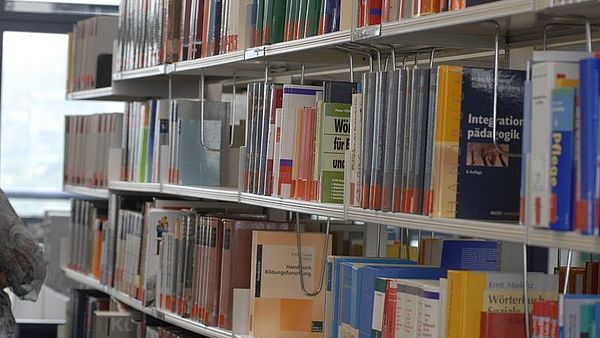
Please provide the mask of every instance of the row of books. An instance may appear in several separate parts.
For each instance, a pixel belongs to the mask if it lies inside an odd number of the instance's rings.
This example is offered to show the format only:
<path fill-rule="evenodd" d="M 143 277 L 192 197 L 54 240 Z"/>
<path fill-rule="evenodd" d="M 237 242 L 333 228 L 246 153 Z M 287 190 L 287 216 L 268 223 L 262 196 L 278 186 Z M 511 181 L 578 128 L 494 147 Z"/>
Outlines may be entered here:
<path fill-rule="evenodd" d="M 67 317 L 67 331 L 70 337 L 95 338 L 123 338 L 140 337 L 141 327 L 142 315 L 137 313 L 124 310 L 118 303 L 112 300 L 107 295 L 95 290 L 79 289 L 72 289 L 71 294 Z"/>
<path fill-rule="evenodd" d="M 357 89 L 356 83 L 325 81 L 322 86 L 316 86 L 285 84 L 281 85 L 256 83 L 248 85 L 248 100 L 246 140 L 243 185 L 243 191 L 264 195 L 325 202 L 343 203 L 344 193 L 344 157 L 349 142 L 352 95 Z"/>
<path fill-rule="evenodd" d="M 261 84 L 250 84 L 248 88 L 248 107 L 243 191 L 286 198 L 343 203 L 345 152 L 350 149 L 350 205 L 375 210 L 432 215 L 439 217 L 517 220 L 519 213 L 519 198 L 520 160 L 508 157 L 505 152 L 519 152 L 521 148 L 524 72 L 505 70 L 499 71 L 498 148 L 493 144 L 491 123 L 493 114 L 492 104 L 493 88 L 479 85 L 484 81 L 493 81 L 493 70 L 453 66 L 439 66 L 434 69 L 418 68 L 366 73 L 360 84 L 327 81 L 321 86 Z M 481 188 L 500 181 L 507 183 L 504 188 L 491 193 Z"/>
<path fill-rule="evenodd" d="M 239 148 L 242 138 L 241 125 L 233 127 L 233 136 L 230 126 L 230 103 L 206 101 L 204 105 L 204 117 L 201 111 L 200 100 L 176 99 L 174 100 L 157 100 L 129 103 L 124 116 L 122 146 L 122 163 L 121 178 L 126 181 L 150 183 L 165 183 L 192 186 L 236 186 L 238 179 Z"/>
<path fill-rule="evenodd" d="M 188 0 L 184 1 L 164 0 L 153 0 L 149 2 L 132 0 L 122 0 L 119 19 L 119 38 L 116 69 L 122 71 L 228 53 L 252 47 L 307 37 L 350 28 L 352 4 L 336 0 L 289 0 L 285 1 L 263 0 Z"/>
<path fill-rule="evenodd" d="M 252 5 L 251 29 L 252 34 L 250 42 L 251 47 L 267 45 L 284 41 L 289 41 L 337 31 L 351 29 L 352 2 L 337 0 L 287 0 L 283 1 L 265 0 L 253 0 Z"/>
<path fill-rule="evenodd" d="M 112 68 L 112 61 L 114 40 L 117 38 L 117 17 L 97 16 L 74 23 L 73 30 L 69 35 L 68 65 L 67 88 L 68 93 L 82 90 L 106 87 L 111 86 Z"/>
<path fill-rule="evenodd" d="M 74 199 L 71 206 L 70 239 L 71 242 L 68 268 L 87 274 L 91 274 L 95 279 L 100 279 L 102 270 L 101 264 L 103 255 L 107 250 L 106 246 L 107 242 L 105 237 L 108 228 L 107 213 L 107 206 L 105 201 L 89 201 Z"/>
<path fill-rule="evenodd" d="M 415 17 L 448 11 L 457 10 L 476 5 L 491 2 L 496 0 L 382 0 L 376 1 L 360 0 L 356 0 L 358 11 L 357 23 L 358 27 L 363 27 L 388 22 L 407 19 Z"/>
<path fill-rule="evenodd" d="M 493 70 L 488 69 L 441 65 L 432 69 L 420 68 L 368 73 L 363 76 L 362 91 L 354 101 L 350 141 L 350 205 L 368 209 L 428 215 L 450 218 L 517 220 L 519 213 L 519 199 L 520 159 L 508 157 L 507 152 L 518 153 L 521 149 L 521 131 L 523 120 L 523 99 L 524 71 L 499 70 L 497 146 L 493 142 L 492 132 L 493 114 L 493 87 L 481 83 L 493 83 Z M 496 182 L 503 182 L 503 188 L 489 191 L 480 187 L 493 186 Z"/>
<path fill-rule="evenodd" d="M 164 324 L 149 323 L 141 314 L 131 310 L 127 310 L 119 303 L 103 293 L 94 290 L 74 289 L 71 292 L 69 311 L 67 318 L 67 330 L 69 337 L 92 338 L 184 338 L 198 337 L 196 335 L 187 331 Z"/>
<path fill-rule="evenodd" d="M 106 187 L 108 179 L 110 148 L 120 148 L 123 124 L 123 113 L 106 113 L 104 114 L 85 115 L 69 115 L 65 117 L 65 144 L 63 174 L 64 172 L 64 184 L 92 187 Z"/>
<path fill-rule="evenodd" d="M 598 140 L 599 131 L 598 124 L 600 85 L 598 78 L 600 74 L 600 59 L 583 52 L 535 52 L 531 72 L 531 80 L 527 82 L 528 89 L 527 104 L 528 128 L 525 135 L 530 139 L 523 150 L 526 169 L 523 175 L 522 192 L 522 204 L 527 213 L 523 213 L 522 221 L 537 227 L 548 228 L 559 231 L 576 231 L 586 234 L 597 234 L 600 223 L 598 215 L 598 202 L 600 198 L 597 161 L 600 151 Z"/>

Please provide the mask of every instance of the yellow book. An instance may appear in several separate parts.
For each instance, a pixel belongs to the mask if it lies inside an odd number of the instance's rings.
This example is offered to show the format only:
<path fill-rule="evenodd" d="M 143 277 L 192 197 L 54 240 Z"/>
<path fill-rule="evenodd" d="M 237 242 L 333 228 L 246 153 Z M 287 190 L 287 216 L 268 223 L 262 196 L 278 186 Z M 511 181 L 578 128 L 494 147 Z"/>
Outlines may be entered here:
<path fill-rule="evenodd" d="M 315 296 L 308 296 L 301 290 L 296 236 L 295 232 L 282 232 L 254 231 L 252 238 L 252 265 L 250 295 L 250 318 L 251 336 L 265 338 L 286 337 L 306 337 L 319 338 L 323 336 L 323 328 L 325 297 L 325 287 Z M 309 292 L 315 292 L 322 277 L 320 274 L 323 261 L 323 247 L 325 243 L 325 235 L 320 233 L 302 233 L 301 238 L 305 289 Z M 329 245 L 327 255 L 331 254 L 331 245 Z M 331 235 L 327 241 L 331 242 Z"/>
<path fill-rule="evenodd" d="M 514 273 L 467 271 L 448 271 L 448 306 L 446 311 L 448 327 L 448 337 L 479 338 L 480 332 L 480 317 L 482 312 L 499 313 L 524 313 L 523 292 L 523 274 Z M 529 273 L 528 278 L 529 300 L 530 305 L 535 300 L 557 300 L 558 280 L 557 275 L 549 275 L 541 273 Z"/>
<path fill-rule="evenodd" d="M 457 172 L 460 130 L 462 87 L 462 67 L 445 65 L 438 68 L 438 96 L 434 138 L 432 178 L 433 202 L 432 216 L 438 217 L 455 218 L 456 210 L 456 193 L 458 176 Z"/>

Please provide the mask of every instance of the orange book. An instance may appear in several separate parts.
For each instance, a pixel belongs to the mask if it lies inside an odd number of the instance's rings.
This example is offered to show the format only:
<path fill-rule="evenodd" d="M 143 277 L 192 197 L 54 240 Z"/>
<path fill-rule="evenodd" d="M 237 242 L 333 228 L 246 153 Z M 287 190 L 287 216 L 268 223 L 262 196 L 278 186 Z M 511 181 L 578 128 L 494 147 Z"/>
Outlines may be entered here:
<path fill-rule="evenodd" d="M 252 277 L 250 289 L 250 334 L 256 337 L 273 338 L 277 337 L 308 338 L 323 338 L 324 309 L 325 305 L 325 294 L 324 289 L 315 296 L 307 296 L 300 287 L 300 279 L 296 234 L 292 232 L 255 231 L 252 235 Z M 320 275 L 323 262 L 324 247 L 326 238 L 323 233 L 301 233 L 303 273 L 305 291 L 314 292 L 324 276 Z M 328 246 L 327 256 L 331 253 L 331 246 Z M 326 239 L 331 242 L 331 235 Z"/>

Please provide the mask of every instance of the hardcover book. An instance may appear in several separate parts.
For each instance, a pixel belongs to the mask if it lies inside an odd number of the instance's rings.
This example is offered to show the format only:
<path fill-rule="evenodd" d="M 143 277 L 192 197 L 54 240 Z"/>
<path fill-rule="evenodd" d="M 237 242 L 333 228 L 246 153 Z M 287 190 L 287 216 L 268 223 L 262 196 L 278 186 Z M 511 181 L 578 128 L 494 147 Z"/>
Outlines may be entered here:
<path fill-rule="evenodd" d="M 519 158 L 509 157 L 507 153 L 520 153 L 521 149 L 524 72 L 509 70 L 499 70 L 497 120 L 493 119 L 493 70 L 452 66 L 438 66 L 438 95 L 435 128 L 433 175 L 433 215 L 439 217 L 481 219 L 517 220 L 519 215 L 519 194 L 521 163 Z M 495 122 L 497 126 L 496 138 L 498 143 L 494 145 L 492 130 Z M 498 187 L 498 182 L 502 182 L 502 188 Z"/>

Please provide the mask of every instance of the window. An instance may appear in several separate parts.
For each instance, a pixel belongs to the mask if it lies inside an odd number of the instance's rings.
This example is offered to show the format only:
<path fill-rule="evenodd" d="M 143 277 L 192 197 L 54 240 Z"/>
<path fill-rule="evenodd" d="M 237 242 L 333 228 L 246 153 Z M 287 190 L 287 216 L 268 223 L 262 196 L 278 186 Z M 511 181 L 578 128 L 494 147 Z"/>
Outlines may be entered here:
<path fill-rule="evenodd" d="M 67 101 L 65 97 L 66 86 L 68 37 L 66 34 L 57 34 L 18 32 L 4 32 L 3 37 L 0 142 L 0 187 L 8 192 L 27 192 L 52 197 L 48 193 L 59 194 L 62 190 L 62 174 L 64 138 L 64 115 L 104 112 L 123 112 L 124 103 L 108 102 L 81 102 Z M 11 200 L 20 216 L 34 216 L 43 214 L 44 210 L 69 210 L 69 201 L 49 198 L 41 199 L 16 198 Z"/>

